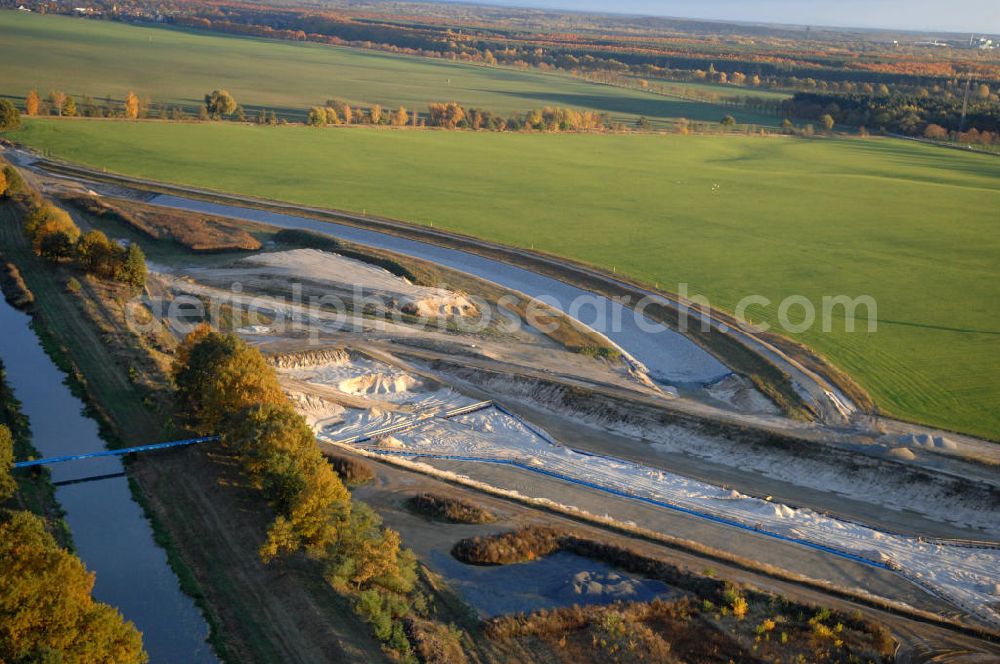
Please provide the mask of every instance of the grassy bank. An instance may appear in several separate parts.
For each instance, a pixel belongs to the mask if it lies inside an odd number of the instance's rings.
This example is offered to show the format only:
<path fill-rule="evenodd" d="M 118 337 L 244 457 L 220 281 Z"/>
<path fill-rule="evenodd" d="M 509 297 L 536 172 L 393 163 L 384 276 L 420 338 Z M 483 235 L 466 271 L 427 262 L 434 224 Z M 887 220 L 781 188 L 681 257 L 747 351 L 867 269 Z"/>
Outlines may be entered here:
<path fill-rule="evenodd" d="M 304 118 L 308 108 L 333 96 L 364 107 L 377 103 L 394 109 L 401 104 L 425 114 L 429 102 L 452 101 L 505 114 L 549 106 L 562 106 L 610 113 L 617 121 L 634 122 L 640 115 L 656 121 L 680 117 L 716 123 L 728 112 L 741 122 L 776 125 L 773 117 L 712 104 L 660 97 L 636 90 L 621 89 L 554 74 L 479 66 L 340 47 L 195 32 L 0 10 L 0 58 L 6 65 L 0 93 L 22 97 L 34 87 L 44 96 L 53 87 L 74 95 L 123 99 L 129 89 L 158 103 L 184 105 L 191 113 L 204 94 L 225 87 L 250 110 L 264 107 L 287 117 Z"/>
<path fill-rule="evenodd" d="M 818 324 L 794 337 L 819 351 L 859 381 L 884 411 L 907 419 L 1000 439 L 1000 387 L 991 368 L 1000 363 L 997 314 L 986 304 L 995 299 L 1000 243 L 994 227 L 1000 196 L 1000 160 L 896 140 L 809 140 L 690 136 L 500 135 L 463 132 L 409 132 L 292 128 L 269 130 L 250 126 L 33 120 L 11 137 L 60 157 L 128 174 L 303 203 L 390 216 L 568 256 L 673 290 L 686 283 L 690 294 L 705 294 L 714 305 L 732 310 L 743 296 L 758 294 L 771 299 L 770 307 L 753 306 L 746 312 L 754 322 L 778 323 L 778 302 L 791 295 L 804 295 L 821 315 L 823 296 L 872 296 L 877 302 L 878 331 L 869 333 L 863 321 L 848 333 L 842 309 L 835 310 L 828 333 Z M 796 305 L 788 316 L 796 324 L 803 314 Z"/>

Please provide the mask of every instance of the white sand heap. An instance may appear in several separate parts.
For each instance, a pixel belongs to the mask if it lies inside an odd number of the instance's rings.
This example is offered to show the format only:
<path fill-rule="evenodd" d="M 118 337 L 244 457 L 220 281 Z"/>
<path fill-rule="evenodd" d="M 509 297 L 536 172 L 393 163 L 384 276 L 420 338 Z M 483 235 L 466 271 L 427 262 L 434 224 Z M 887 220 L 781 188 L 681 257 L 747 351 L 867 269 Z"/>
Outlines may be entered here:
<path fill-rule="evenodd" d="M 415 378 L 406 374 L 388 374 L 380 372 L 373 372 L 343 380 L 337 385 L 338 389 L 348 394 L 394 394 L 408 392 L 421 387 L 421 383 Z"/>
<path fill-rule="evenodd" d="M 899 436 L 898 442 L 908 446 L 927 449 L 939 449 L 954 450 L 958 448 L 955 442 L 941 436 L 933 436 L 926 434 L 907 434 Z"/>
<path fill-rule="evenodd" d="M 380 302 L 385 308 L 425 317 L 454 316 L 465 316 L 477 313 L 477 308 L 465 295 L 440 288 L 418 286 L 381 268 L 333 253 L 312 249 L 297 249 L 288 251 L 259 254 L 242 259 L 241 264 L 262 267 L 262 275 L 283 277 L 290 280 L 301 279 L 328 285 L 331 290 L 352 293 Z"/>

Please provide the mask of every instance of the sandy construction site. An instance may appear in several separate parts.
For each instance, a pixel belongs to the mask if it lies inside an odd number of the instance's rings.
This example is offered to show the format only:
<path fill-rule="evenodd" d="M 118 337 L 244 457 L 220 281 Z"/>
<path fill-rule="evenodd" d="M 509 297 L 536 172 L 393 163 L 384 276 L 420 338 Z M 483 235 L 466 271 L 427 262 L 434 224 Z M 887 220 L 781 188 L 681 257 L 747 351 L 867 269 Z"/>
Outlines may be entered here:
<path fill-rule="evenodd" d="M 651 378 L 626 350 L 593 331 L 587 343 L 604 344 L 609 352 L 583 352 L 562 342 L 561 332 L 545 333 L 526 316 L 525 294 L 497 287 L 475 291 L 483 283 L 451 271 L 437 271 L 438 278 L 460 287 L 418 284 L 376 265 L 328 251 L 266 247 L 264 252 L 208 265 L 157 266 L 152 293 L 162 303 L 188 297 L 226 312 L 236 331 L 270 355 L 286 391 L 323 444 L 533 504 L 638 531 L 672 535 L 671 518 L 693 521 L 695 530 L 743 533 L 729 545 L 729 553 L 785 562 L 790 572 L 836 586 L 848 573 L 816 571 L 827 565 L 867 569 L 882 580 L 851 589 L 940 611 L 942 601 L 977 624 L 1000 625 L 1000 546 L 956 544 L 949 539 L 992 541 L 1000 536 L 996 492 L 986 485 L 956 488 L 956 479 L 943 474 L 919 486 L 911 481 L 921 462 L 937 463 L 936 456 L 916 457 L 914 446 L 954 453 L 956 445 L 941 438 L 867 436 L 885 449 L 878 454 L 856 455 L 847 440 L 826 441 L 817 427 L 787 420 L 765 396 L 733 372 L 706 384 L 674 386 Z M 563 330 L 580 335 L 580 324 L 548 308 L 546 322 L 558 321 Z M 887 577 L 903 578 L 917 590 L 894 595 Z M 594 493 L 607 495 L 606 510 L 594 511 Z M 519 306 L 501 307 L 502 296 L 517 298 Z M 706 537 L 713 545 L 725 549 L 725 538 Z M 942 538 L 919 538 L 907 532 L 930 532 Z M 712 425 L 716 414 L 727 426 Z M 924 593 L 927 605 L 912 601 Z"/>
<path fill-rule="evenodd" d="M 395 238 L 374 245 L 372 237 L 330 223 L 341 249 L 278 241 L 271 230 L 263 233 L 260 252 L 201 256 L 153 255 L 146 306 L 179 336 L 201 319 L 237 333 L 269 355 L 285 390 L 326 450 L 369 457 L 378 462 L 517 501 L 531 509 L 558 512 L 649 541 L 660 540 L 867 598 L 995 629 L 1000 627 L 1000 484 L 988 463 L 995 451 L 983 442 L 875 418 L 854 418 L 846 424 L 791 419 L 748 379 L 681 334 L 652 335 L 632 344 L 635 331 L 604 335 L 562 308 L 539 301 L 531 295 L 548 286 L 541 277 L 520 275 L 459 251 L 411 246 Z M 294 216 L 247 209 L 254 223 L 288 227 Z M 398 475 L 387 471 L 381 483 L 368 492 L 391 491 Z M 168 195 L 154 200 L 173 206 Z"/>

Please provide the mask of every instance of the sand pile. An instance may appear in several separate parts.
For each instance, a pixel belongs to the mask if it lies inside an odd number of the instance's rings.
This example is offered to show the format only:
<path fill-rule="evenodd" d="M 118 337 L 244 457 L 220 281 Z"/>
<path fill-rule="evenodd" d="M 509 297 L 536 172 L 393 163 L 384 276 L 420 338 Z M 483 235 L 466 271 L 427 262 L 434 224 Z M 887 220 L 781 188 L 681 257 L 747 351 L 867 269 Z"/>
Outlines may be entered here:
<path fill-rule="evenodd" d="M 384 309 L 431 318 L 446 316 L 466 316 L 478 313 L 477 307 L 465 295 L 440 288 L 418 286 L 381 268 L 333 253 L 312 249 L 298 249 L 250 256 L 240 261 L 240 265 L 253 267 L 260 276 L 281 277 L 289 282 L 304 281 L 324 286 L 331 293 L 357 303 L 359 308 L 366 308 L 376 303 Z"/>
<path fill-rule="evenodd" d="M 628 577 L 613 571 L 580 571 L 567 581 L 554 595 L 562 601 L 569 603 L 579 602 L 586 604 L 598 603 L 602 604 L 618 601 L 646 601 L 668 590 L 666 585 L 656 581 Z"/>
<path fill-rule="evenodd" d="M 932 436 L 929 434 L 905 434 L 898 437 L 897 441 L 905 446 L 926 449 L 937 449 L 954 450 L 958 447 L 953 441 L 941 436 Z"/>
<path fill-rule="evenodd" d="M 319 366 L 339 366 L 347 363 L 351 359 L 349 353 L 342 349 L 336 348 L 334 349 L 324 349 L 274 355 L 268 358 L 271 364 L 278 369 L 300 369 Z"/>
<path fill-rule="evenodd" d="M 896 447 L 891 449 L 887 452 L 887 456 L 898 460 L 911 461 L 917 458 L 913 451 L 905 447 Z"/>
<path fill-rule="evenodd" d="M 341 421 L 346 409 L 340 405 L 315 395 L 290 391 L 286 393 L 296 409 L 304 418 L 309 426 L 316 431 Z"/>
<path fill-rule="evenodd" d="M 380 438 L 378 442 L 379 447 L 389 449 L 400 449 L 405 446 L 403 442 L 391 435 Z"/>
<path fill-rule="evenodd" d="M 379 372 L 370 373 L 342 380 L 337 386 L 339 390 L 348 394 L 364 395 L 399 394 L 414 391 L 418 391 L 422 384 L 418 379 L 406 374 L 389 374 Z"/>

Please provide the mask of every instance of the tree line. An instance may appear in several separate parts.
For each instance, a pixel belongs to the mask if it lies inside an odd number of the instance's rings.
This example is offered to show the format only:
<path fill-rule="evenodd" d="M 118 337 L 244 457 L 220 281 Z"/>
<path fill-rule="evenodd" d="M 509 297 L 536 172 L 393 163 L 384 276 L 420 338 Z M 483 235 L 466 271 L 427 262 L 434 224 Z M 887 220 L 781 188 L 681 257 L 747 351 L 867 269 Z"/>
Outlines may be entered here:
<path fill-rule="evenodd" d="M 122 21 L 163 20 L 180 26 L 268 38 L 349 46 L 493 66 L 500 65 L 561 71 L 579 75 L 624 74 L 637 77 L 679 81 L 705 81 L 726 85 L 806 91 L 866 92 L 865 86 L 891 86 L 895 92 L 908 93 L 919 87 L 940 88 L 944 94 L 961 88 L 959 78 L 972 65 L 988 81 L 1000 81 L 1000 68 L 991 63 L 971 64 L 949 58 L 933 59 L 867 43 L 849 57 L 822 44 L 778 39 L 762 39 L 754 49 L 728 49 L 722 52 L 710 41 L 700 44 L 689 35 L 651 32 L 640 40 L 621 39 L 618 33 L 605 33 L 598 29 L 576 32 L 571 39 L 552 39 L 553 34 L 564 34 L 564 27 L 551 25 L 513 37 L 505 25 L 493 27 L 478 20 L 473 28 L 461 16 L 450 22 L 428 22 L 411 14 L 378 18 L 371 15 L 353 16 L 349 10 L 327 11 L 289 7 L 250 7 L 238 2 L 188 3 L 134 0 L 126 13 L 110 0 L 94 0 L 93 6 L 103 9 L 106 17 Z M 72 12 L 74 4 L 67 2 L 48 4 L 50 11 Z"/>
<path fill-rule="evenodd" d="M 783 110 L 790 117 L 813 119 L 829 116 L 838 124 L 882 130 L 909 136 L 923 136 L 939 140 L 950 138 L 969 143 L 995 144 L 1000 142 L 1000 106 L 993 99 L 994 95 L 985 84 L 971 94 L 963 122 L 963 98 L 920 97 L 908 96 L 838 95 L 808 93 L 799 93 L 783 103 Z"/>
<path fill-rule="evenodd" d="M 223 446 L 235 456 L 242 470 L 270 505 L 274 515 L 257 553 L 267 563 L 300 550 L 324 563 L 326 581 L 337 591 L 353 596 L 356 611 L 371 625 L 377 638 L 404 661 L 413 661 L 412 648 L 400 621 L 406 614 L 426 612 L 426 601 L 416 590 L 416 561 L 413 553 L 401 546 L 399 533 L 382 525 L 380 517 L 368 506 L 353 499 L 319 449 L 312 431 L 283 393 L 274 370 L 260 352 L 232 334 L 222 334 L 203 324 L 189 334 L 178 349 L 172 372 L 178 410 L 188 415 L 190 427 L 202 434 L 220 434 Z"/>
<path fill-rule="evenodd" d="M 30 449 L 28 425 L 5 379 L 3 368 L 0 363 L 0 661 L 13 663 L 46 662 L 69 664 L 90 664 L 94 662 L 114 662 L 118 664 L 143 664 L 149 660 L 142 646 L 141 633 L 112 606 L 94 601 L 92 594 L 95 578 L 78 557 L 60 545 L 50 531 L 54 527 L 41 516 L 17 507 L 19 484 L 12 474 L 16 442 L 21 449 Z"/>
<path fill-rule="evenodd" d="M 506 117 L 486 109 L 467 108 L 456 102 L 436 102 L 429 105 L 425 117 L 402 106 L 394 111 L 384 109 L 377 104 L 366 110 L 336 99 L 329 99 L 324 105 L 311 107 L 307 113 L 307 125 L 315 126 L 358 124 L 394 126 L 433 127 L 448 129 L 462 129 L 499 131 L 573 131 L 602 130 L 615 127 L 607 113 L 552 107 L 531 110 L 524 114 L 514 113 Z"/>
<path fill-rule="evenodd" d="M 132 242 L 125 246 L 109 239 L 102 231 L 94 229 L 83 234 L 66 211 L 50 203 L 27 185 L 13 166 L 7 164 L 0 171 L 0 196 L 14 200 L 23 210 L 23 231 L 36 255 L 52 261 L 73 263 L 87 273 L 99 278 L 112 280 L 123 284 L 138 292 L 145 286 L 148 270 L 144 253 L 138 243 Z"/>
<path fill-rule="evenodd" d="M 135 119 L 154 119 L 180 121 L 196 119 L 202 121 L 227 119 L 239 122 L 253 122 L 263 125 L 276 125 L 282 122 L 274 111 L 261 108 L 254 114 L 248 114 L 227 90 L 214 90 L 204 96 L 204 103 L 198 106 L 193 116 L 183 105 L 154 104 L 148 97 L 142 97 L 129 90 L 124 99 L 118 100 L 109 95 L 100 99 L 87 95 L 76 97 L 61 90 L 52 90 L 44 97 L 34 88 L 25 95 L 24 114 L 28 116 L 42 116 Z M 0 109 L 0 129 L 12 128 L 3 126 L 2 114 L 5 109 Z"/>

